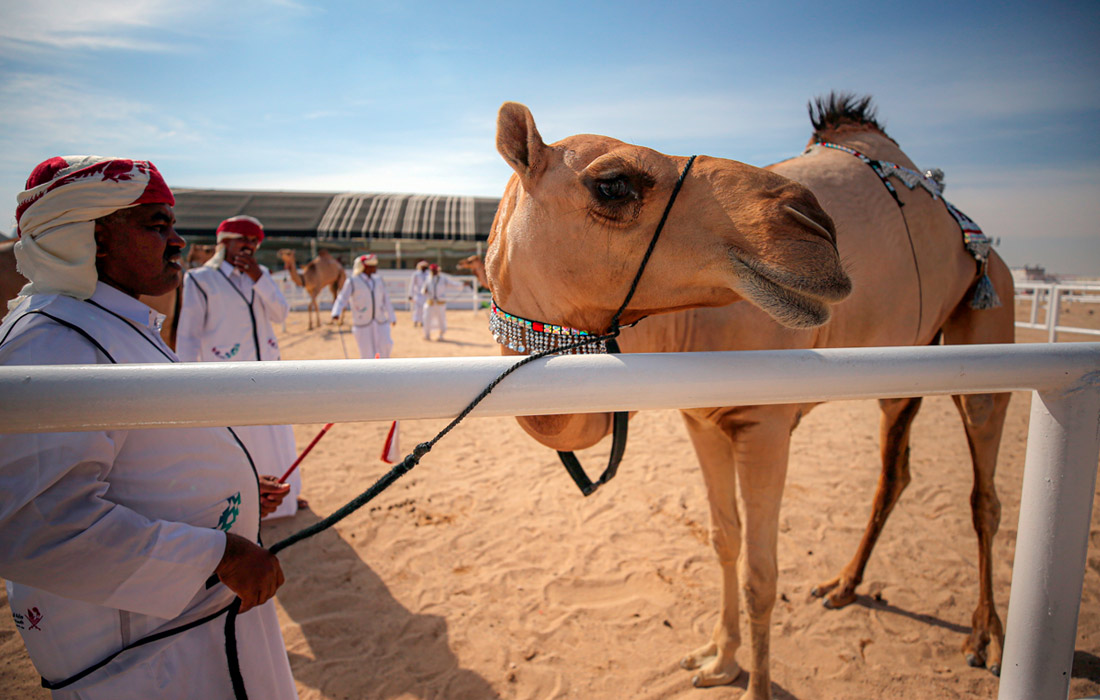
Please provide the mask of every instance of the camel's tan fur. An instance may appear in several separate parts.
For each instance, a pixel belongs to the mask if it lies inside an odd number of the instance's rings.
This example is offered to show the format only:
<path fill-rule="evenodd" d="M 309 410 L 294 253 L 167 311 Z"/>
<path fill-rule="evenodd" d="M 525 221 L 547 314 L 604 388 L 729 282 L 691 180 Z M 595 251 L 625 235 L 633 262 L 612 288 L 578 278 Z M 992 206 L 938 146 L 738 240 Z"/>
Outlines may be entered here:
<path fill-rule="evenodd" d="M 294 250 L 282 249 L 277 252 L 296 286 L 305 288 L 310 297 L 307 317 L 309 330 L 314 329 L 314 316 L 317 320 L 316 327 L 321 327 L 320 311 L 317 297 L 326 286 L 331 290 L 334 301 L 345 280 L 346 274 L 342 265 L 326 249 L 320 249 L 316 258 L 309 262 L 303 270 L 298 271 Z"/>
<path fill-rule="evenodd" d="M 850 154 L 824 150 L 762 169 L 731 161 L 700 156 L 685 182 L 623 322 L 652 315 L 619 338 L 625 352 L 708 351 L 930 344 L 941 334 L 946 344 L 1013 341 L 1012 277 L 997 255 L 991 257 L 989 271 L 1004 307 L 974 312 L 967 301 L 978 276 L 976 262 L 964 249 L 959 228 L 943 206 L 924 192 L 898 188 L 919 266 L 919 280 L 902 213 L 872 170 Z M 485 259 L 490 288 L 500 308 L 524 318 L 603 332 L 625 294 L 685 160 L 601 136 L 580 135 L 545 146 L 527 108 L 506 102 L 498 118 L 497 149 L 515 171 L 499 206 Z M 721 609 L 711 640 L 682 659 L 699 687 L 729 683 L 738 678 L 739 608 L 743 591 L 750 633 L 748 698 L 770 698 L 769 626 L 776 595 L 777 524 L 791 432 L 811 404 L 686 410 L 682 413 L 702 468 L 711 510 L 712 539 L 722 570 Z M 992 474 L 1009 395 L 959 397 L 958 402 L 975 461 L 974 520 L 979 538 L 980 600 L 964 650 L 972 663 L 999 667 L 1004 636 L 993 604 L 989 560 L 999 515 Z M 816 588 L 832 607 L 851 603 L 870 550 L 908 479 L 908 431 L 920 399 L 882 401 L 882 476 L 867 532 L 853 561 L 834 579 Z M 563 451 L 588 447 L 610 432 L 609 414 L 519 418 L 524 429 L 542 443 Z M 869 156 L 914 167 L 893 141 L 869 125 L 832 135 Z M 626 195 L 609 205 L 600 194 Z"/>

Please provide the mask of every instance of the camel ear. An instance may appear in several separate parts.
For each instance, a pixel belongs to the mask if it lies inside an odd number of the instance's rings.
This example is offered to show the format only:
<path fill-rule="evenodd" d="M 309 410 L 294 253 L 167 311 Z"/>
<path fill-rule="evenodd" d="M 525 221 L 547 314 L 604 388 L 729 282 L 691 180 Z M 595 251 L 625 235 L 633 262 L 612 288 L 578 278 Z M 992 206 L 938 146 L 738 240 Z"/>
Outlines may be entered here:
<path fill-rule="evenodd" d="M 527 107 L 519 103 L 507 102 L 499 108 L 496 141 L 498 151 L 504 159 L 517 173 L 526 182 L 538 176 L 545 166 L 547 149 L 537 129 L 533 118 Z"/>

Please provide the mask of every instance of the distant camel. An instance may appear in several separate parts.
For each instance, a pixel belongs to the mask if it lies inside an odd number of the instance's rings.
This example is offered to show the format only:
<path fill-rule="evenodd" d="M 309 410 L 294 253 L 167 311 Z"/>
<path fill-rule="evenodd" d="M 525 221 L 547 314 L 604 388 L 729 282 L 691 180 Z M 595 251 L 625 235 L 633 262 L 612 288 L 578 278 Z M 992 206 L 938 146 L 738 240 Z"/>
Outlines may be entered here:
<path fill-rule="evenodd" d="M 318 256 L 307 264 L 303 270 L 298 271 L 294 250 L 282 249 L 277 252 L 296 286 L 305 288 L 311 299 L 308 308 L 308 328 L 312 331 L 314 314 L 317 318 L 317 327 L 321 326 L 320 312 L 317 298 L 322 289 L 326 287 L 331 289 L 334 301 L 345 280 L 346 274 L 342 265 L 325 249 L 319 250 Z"/>
<path fill-rule="evenodd" d="M 456 267 L 461 270 L 471 271 L 476 277 L 480 286 L 487 289 L 489 288 L 489 284 L 482 259 L 479 255 L 472 255 L 458 262 Z"/>
<path fill-rule="evenodd" d="M 213 257 L 217 246 L 213 244 L 192 244 L 189 249 L 186 259 L 185 269 L 190 269 L 204 265 L 208 261 Z"/>

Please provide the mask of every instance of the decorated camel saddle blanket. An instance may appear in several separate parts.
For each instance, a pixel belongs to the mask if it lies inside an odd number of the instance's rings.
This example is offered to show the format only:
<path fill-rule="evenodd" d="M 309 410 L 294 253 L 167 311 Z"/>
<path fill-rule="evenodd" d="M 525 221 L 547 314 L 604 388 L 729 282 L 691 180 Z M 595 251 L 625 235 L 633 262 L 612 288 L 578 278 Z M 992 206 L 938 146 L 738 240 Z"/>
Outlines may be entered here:
<path fill-rule="evenodd" d="M 972 304 L 976 308 L 993 308 L 1001 305 L 986 274 L 991 241 L 982 231 L 978 224 L 943 197 L 942 171 L 931 170 L 924 174 L 892 162 L 872 159 L 856 150 L 843 145 L 827 142 L 820 142 L 807 149 L 805 154 L 809 154 L 820 148 L 828 148 L 848 153 L 860 159 L 875 172 L 898 204 L 902 206 L 891 178 L 901 182 L 911 191 L 921 186 L 934 200 L 941 201 L 959 226 L 962 233 L 964 246 L 977 262 L 981 271 L 981 277 Z"/>

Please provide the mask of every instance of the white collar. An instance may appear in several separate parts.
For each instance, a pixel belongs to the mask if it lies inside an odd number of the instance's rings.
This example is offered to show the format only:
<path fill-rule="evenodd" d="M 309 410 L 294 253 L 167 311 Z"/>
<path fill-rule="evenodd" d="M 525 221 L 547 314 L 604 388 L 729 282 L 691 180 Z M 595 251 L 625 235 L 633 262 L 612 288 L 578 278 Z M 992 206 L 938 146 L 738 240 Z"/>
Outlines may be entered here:
<path fill-rule="evenodd" d="M 155 331 L 159 331 L 165 317 L 141 301 L 132 297 L 117 289 L 98 280 L 95 290 L 90 299 L 101 306 L 130 320 L 141 326 L 145 326 Z"/>

